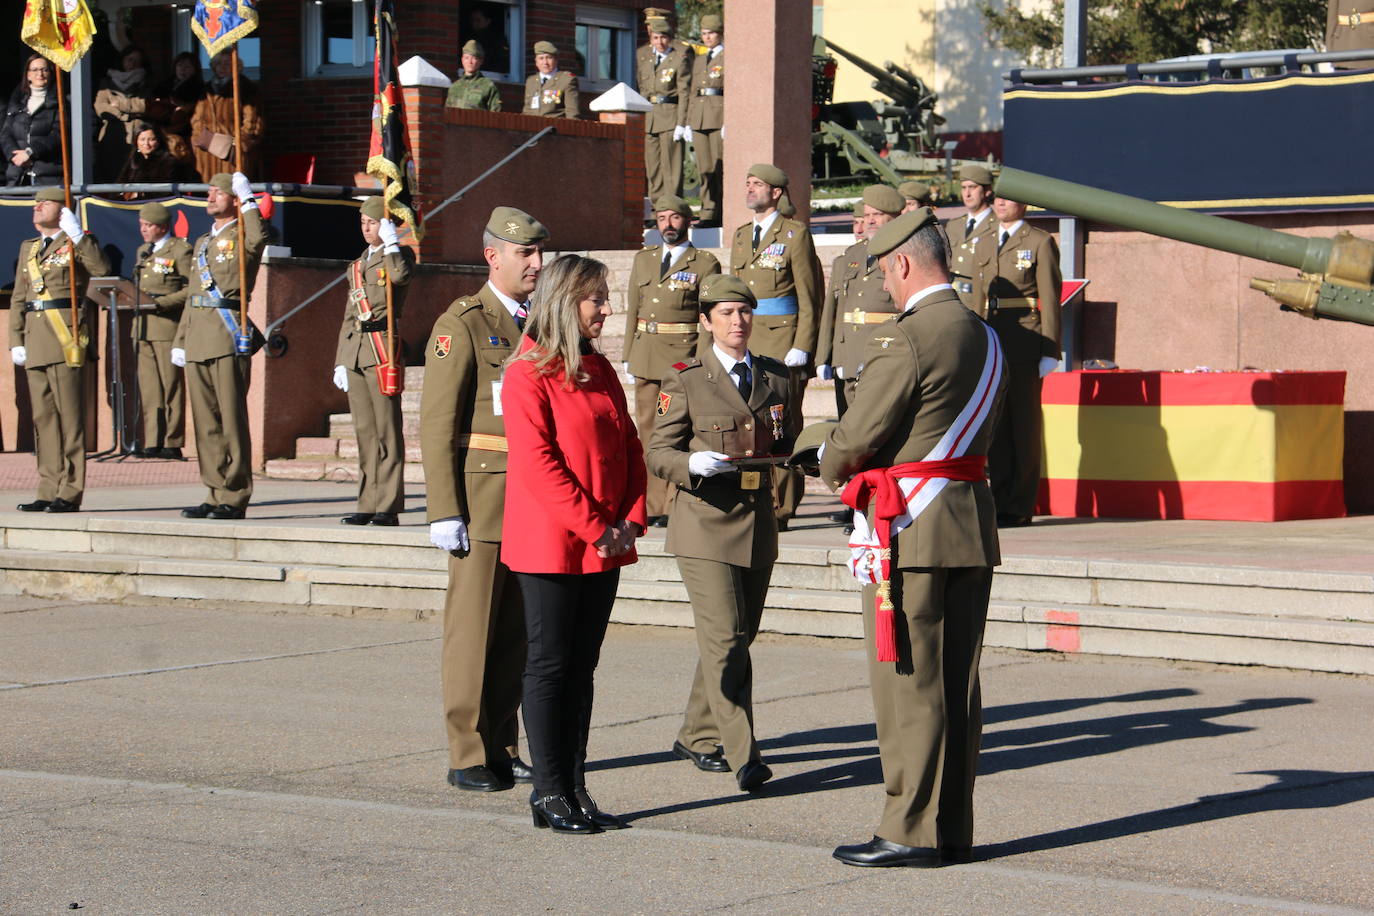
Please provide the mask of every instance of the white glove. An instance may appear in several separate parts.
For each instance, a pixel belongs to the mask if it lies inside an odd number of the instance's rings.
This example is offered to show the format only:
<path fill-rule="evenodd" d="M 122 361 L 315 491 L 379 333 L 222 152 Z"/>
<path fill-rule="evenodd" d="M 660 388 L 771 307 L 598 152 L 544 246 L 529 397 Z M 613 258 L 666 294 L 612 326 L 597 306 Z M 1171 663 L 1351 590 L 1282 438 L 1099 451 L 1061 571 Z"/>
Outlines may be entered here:
<path fill-rule="evenodd" d="M 12 362 L 17 366 L 23 366 L 26 362 L 26 348 L 23 346 L 16 346 L 11 348 L 11 354 Z"/>
<path fill-rule="evenodd" d="M 393 253 L 399 250 L 398 237 L 395 225 L 389 218 L 384 218 L 379 222 L 378 229 L 378 235 L 384 246 L 384 250 L 388 253 Z"/>
<path fill-rule="evenodd" d="M 346 393 L 349 388 L 348 377 L 346 368 L 342 365 L 334 367 L 333 380 L 333 384 L 341 391 Z"/>
<path fill-rule="evenodd" d="M 84 236 L 79 220 L 70 209 L 62 207 L 59 218 L 59 227 L 66 234 L 73 244 L 78 244 Z"/>
<path fill-rule="evenodd" d="M 170 359 L 173 365 L 184 368 L 186 363 L 186 354 L 184 348 L 173 348 L 170 353 Z"/>
<path fill-rule="evenodd" d="M 688 142 L 692 142 L 694 138 L 693 132 L 690 126 L 683 125 L 682 129 L 683 133 L 682 139 Z"/>
<path fill-rule="evenodd" d="M 430 539 L 432 544 L 440 549 L 448 551 L 459 550 L 467 551 L 470 547 L 468 534 L 465 522 L 460 518 L 454 518 L 435 521 L 430 524 Z"/>
<path fill-rule="evenodd" d="M 790 368 L 802 367 L 806 364 L 809 354 L 808 352 L 795 348 L 793 348 L 788 351 L 783 361 L 785 365 Z"/>
<path fill-rule="evenodd" d="M 1039 361 L 1038 369 L 1040 378 L 1042 379 L 1057 368 L 1058 364 L 1058 360 L 1054 357 L 1042 356 Z"/>
<path fill-rule="evenodd" d="M 626 384 L 636 384 L 635 376 L 631 373 L 628 362 L 622 363 L 623 372 L 623 376 Z"/>
<path fill-rule="evenodd" d="M 722 453 L 711 451 L 703 451 L 689 454 L 689 470 L 692 475 L 703 477 L 712 477 L 735 469 L 727 460 L 728 456 Z"/>
<path fill-rule="evenodd" d="M 234 194 L 244 206 L 255 202 L 250 182 L 244 174 L 236 171 L 232 174 L 231 185 Z"/>
<path fill-rule="evenodd" d="M 719 132 L 720 138 L 723 142 L 725 138 L 725 128 L 723 124 Z"/>
<path fill-rule="evenodd" d="M 830 380 L 834 377 L 834 373 L 830 365 L 826 364 L 817 365 L 816 371 L 817 377 L 823 380 Z"/>
<path fill-rule="evenodd" d="M 675 127 L 673 137 L 674 141 L 680 141 L 684 139 L 684 133 L 686 129 L 682 124 Z"/>

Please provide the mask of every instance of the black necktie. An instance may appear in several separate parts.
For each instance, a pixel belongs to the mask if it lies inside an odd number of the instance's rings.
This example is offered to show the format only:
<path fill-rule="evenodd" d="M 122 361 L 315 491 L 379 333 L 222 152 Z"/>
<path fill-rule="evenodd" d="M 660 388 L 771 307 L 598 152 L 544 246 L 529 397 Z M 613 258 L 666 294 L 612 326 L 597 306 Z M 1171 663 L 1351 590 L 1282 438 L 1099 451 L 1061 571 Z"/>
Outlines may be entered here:
<path fill-rule="evenodd" d="M 661 270 L 661 277 L 667 275 L 672 261 L 672 257 L 671 250 L 666 250 L 662 261 Z"/>
<path fill-rule="evenodd" d="M 966 231 L 965 235 L 966 239 L 972 236 L 975 230 L 977 223 L 975 218 L 970 217 L 967 222 Z"/>
<path fill-rule="evenodd" d="M 752 381 L 749 366 L 743 360 L 736 363 L 731 371 L 738 377 L 738 387 L 742 397 L 747 403 L 751 396 L 752 392 Z"/>
<path fill-rule="evenodd" d="M 756 223 L 754 227 L 753 238 L 752 242 L 753 250 L 756 254 L 761 240 L 761 226 Z"/>
<path fill-rule="evenodd" d="M 1007 231 L 1003 230 L 1000 234 L 998 249 L 999 253 L 1005 245 L 1007 241 L 1009 235 Z"/>

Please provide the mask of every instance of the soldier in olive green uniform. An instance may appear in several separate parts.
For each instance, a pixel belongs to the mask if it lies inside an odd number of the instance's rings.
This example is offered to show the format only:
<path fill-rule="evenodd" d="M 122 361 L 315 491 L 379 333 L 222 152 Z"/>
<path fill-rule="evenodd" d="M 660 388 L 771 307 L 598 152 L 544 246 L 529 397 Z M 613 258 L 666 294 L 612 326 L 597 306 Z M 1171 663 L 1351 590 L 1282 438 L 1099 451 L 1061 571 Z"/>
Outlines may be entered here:
<path fill-rule="evenodd" d="M 966 216 L 950 219 L 945 228 L 952 253 L 951 269 L 954 287 L 961 301 L 969 308 L 982 316 L 987 294 L 985 288 L 979 285 L 980 277 L 979 265 L 988 257 L 996 243 L 993 231 L 996 222 L 991 207 L 993 177 L 986 168 L 976 165 L 966 165 L 960 169 L 960 194 L 966 209 Z"/>
<path fill-rule="evenodd" d="M 978 285 L 988 293 L 982 313 L 998 334 L 1006 357 L 1009 382 L 1007 401 L 989 453 L 989 469 L 999 526 L 1014 527 L 1029 525 L 1038 495 L 1041 464 L 1041 379 L 1056 367 L 1060 357 L 1060 300 L 1062 285 L 1057 245 L 1051 235 L 1024 222 L 1025 204 L 999 198 L 993 204 L 996 226 L 982 252 Z"/>
<path fill-rule="evenodd" d="M 692 143 L 698 173 L 701 181 L 700 194 L 702 203 L 699 226 L 719 226 L 723 168 L 724 79 L 723 21 L 719 15 L 709 14 L 702 17 L 700 23 L 702 41 L 706 48 L 705 54 L 698 54 L 692 64 L 692 78 L 688 108 L 686 139 Z"/>
<path fill-rule="evenodd" d="M 140 231 L 144 240 L 136 254 L 136 277 L 140 300 L 140 308 L 132 324 L 132 334 L 137 353 L 137 378 L 143 418 L 143 438 L 138 457 L 179 459 L 184 442 L 184 412 L 183 371 L 171 362 L 171 349 L 189 293 L 192 270 L 192 251 L 189 242 L 170 233 L 171 213 L 161 203 L 148 203 L 139 210 Z"/>
<path fill-rule="evenodd" d="M 787 437 L 790 376 L 784 365 L 748 351 L 755 299 L 742 280 L 734 276 L 714 275 L 704 280 L 700 295 L 701 323 L 713 340 L 704 356 L 676 364 L 665 377 L 647 457 L 650 470 L 677 485 L 678 493 L 669 525 L 666 549 L 675 555 L 692 603 L 699 655 L 683 723 L 672 750 L 707 771 L 734 770 L 740 788 L 751 792 L 773 775 L 761 759 L 753 729 L 751 645 L 758 631 L 777 549 L 777 531 L 769 488 L 770 476 L 763 465 L 749 466 L 748 459 L 766 457 Z"/>
<path fill-rule="evenodd" d="M 993 331 L 960 303 L 949 286 L 944 240 L 931 210 L 923 208 L 902 215 L 877 231 L 870 241 L 870 255 L 881 257 L 888 290 L 904 310 L 870 339 L 855 401 L 825 440 L 818 470 L 828 486 L 846 489 L 857 509 L 850 567 L 863 582 L 863 611 L 877 734 L 887 801 L 872 841 L 836 848 L 834 856 L 847 864 L 870 866 L 929 866 L 970 860 L 973 829 L 972 795 L 981 730 L 981 705 L 978 670 L 994 565 L 1001 562 L 992 499 L 982 468 L 1005 383 L 1001 348 Z M 877 518 L 876 507 L 851 490 L 886 482 L 899 485 L 903 504 L 889 508 L 895 517 Z M 880 592 L 888 598 L 881 610 L 874 604 Z"/>
<path fill-rule="evenodd" d="M 930 200 L 931 192 L 930 186 L 918 181 L 906 181 L 898 185 L 897 189 L 904 199 L 903 213 L 927 205 Z"/>
<path fill-rule="evenodd" d="M 665 195 L 679 196 L 682 192 L 683 140 L 686 136 L 694 53 L 672 40 L 672 31 L 666 19 L 653 19 L 649 21 L 650 43 L 638 50 L 636 58 L 637 89 L 654 107 L 645 117 L 645 163 L 649 198 L 654 201 Z"/>
<path fill-rule="evenodd" d="M 187 518 L 243 519 L 253 490 L 251 463 L 252 452 L 247 402 L 251 357 L 236 352 L 240 299 L 250 300 L 267 233 L 247 178 L 241 173 L 213 175 L 207 195 L 207 213 L 213 220 L 212 228 L 193 245 L 191 291 L 173 343 L 172 363 L 185 367 L 201 478 L 209 490 L 205 503 L 181 511 Z M 241 203 L 243 226 L 243 251 L 239 250 L 234 198 Z M 240 290 L 240 261 L 246 261 L 247 289 Z"/>
<path fill-rule="evenodd" d="M 664 197 L 655 202 L 656 220 L 663 244 L 640 251 L 634 258 L 626 296 L 627 306 L 624 369 L 634 382 L 636 420 L 642 442 L 649 441 L 659 400 L 660 383 L 673 364 L 689 359 L 706 337 L 698 320 L 698 290 L 704 278 L 720 273 L 720 264 L 712 254 L 693 247 L 687 239 L 692 216 L 688 203 L 679 197 Z M 668 482 L 650 472 L 646 494 L 647 512 L 651 526 L 665 525 L 671 501 Z"/>
<path fill-rule="evenodd" d="M 395 226 L 387 217 L 382 197 L 369 197 L 360 208 L 361 231 L 370 248 L 351 264 L 348 272 L 350 289 L 336 353 L 334 384 L 347 393 L 359 449 L 360 479 L 357 511 L 340 519 L 345 524 L 395 526 L 404 507 L 404 446 L 400 392 L 382 394 L 377 367 L 391 362 L 387 341 L 388 278 L 390 282 L 393 331 L 399 348 L 401 314 L 414 263 L 413 250 L 399 247 Z"/>
<path fill-rule="evenodd" d="M 557 48 L 549 41 L 539 41 L 534 46 L 534 58 L 537 72 L 528 77 L 525 87 L 525 105 L 522 113 L 534 115 L 575 119 L 580 116 L 579 90 L 576 75 L 557 69 Z"/>
<path fill-rule="evenodd" d="M 79 509 L 84 493 L 85 465 L 85 426 L 84 377 L 85 352 L 89 339 L 89 320 L 81 306 L 75 337 L 71 329 L 72 297 L 71 264 L 74 256 L 76 290 L 84 301 L 84 291 L 90 277 L 108 274 L 109 264 L 93 236 L 83 231 L 75 215 L 63 206 L 65 195 L 61 188 L 44 188 L 35 195 L 33 222 L 40 236 L 20 242 L 9 319 L 12 362 L 25 368 L 31 403 L 37 463 L 40 481 L 36 500 L 17 506 L 22 511 L 74 512 Z"/>
<path fill-rule="evenodd" d="M 485 54 L 482 45 L 473 39 L 463 45 L 461 57 L 462 71 L 449 87 L 446 100 L 446 107 L 464 109 L 474 109 L 492 111 L 501 111 L 502 104 L 499 91 L 493 82 L 481 73 L 481 67 Z"/>
<path fill-rule="evenodd" d="M 441 655 L 442 684 L 450 762 L 448 782 L 462 789 L 484 792 L 510 788 L 515 780 L 530 782 L 529 768 L 518 760 L 517 721 L 525 654 L 525 626 L 519 585 L 500 559 L 508 452 L 499 394 L 504 365 L 518 342 L 541 268 L 546 229 L 529 215 L 512 207 L 495 208 L 482 235 L 490 279 L 477 294 L 456 299 L 436 322 L 429 341 L 421 406 L 421 438 L 431 542 L 450 553 Z"/>
<path fill-rule="evenodd" d="M 754 351 L 786 364 L 792 379 L 792 393 L 788 403 L 789 422 L 798 424 L 788 432 L 795 437 L 800 428 L 803 396 L 811 356 L 816 352 L 821 310 L 821 279 L 823 275 L 809 230 L 804 223 L 781 214 L 780 207 L 791 206 L 786 194 L 787 174 L 771 164 L 756 164 L 749 169 L 745 184 L 746 205 L 754 212 L 754 219 L 735 230 L 731 251 L 731 273 L 743 279 L 758 301 L 752 335 Z M 784 530 L 800 503 L 804 489 L 801 471 L 781 468 L 776 473 L 779 527 Z"/>
<path fill-rule="evenodd" d="M 896 310 L 884 287 L 884 277 L 876 259 L 869 257 L 867 239 L 861 239 L 842 253 L 834 262 L 822 317 L 816 360 L 820 378 L 834 378 L 838 415 L 842 417 L 853 396 L 862 368 L 865 349 L 877 326 L 890 319 Z M 864 190 L 862 198 L 864 233 L 869 238 L 879 228 L 900 214 L 905 204 L 903 196 L 889 186 L 873 185 Z"/>

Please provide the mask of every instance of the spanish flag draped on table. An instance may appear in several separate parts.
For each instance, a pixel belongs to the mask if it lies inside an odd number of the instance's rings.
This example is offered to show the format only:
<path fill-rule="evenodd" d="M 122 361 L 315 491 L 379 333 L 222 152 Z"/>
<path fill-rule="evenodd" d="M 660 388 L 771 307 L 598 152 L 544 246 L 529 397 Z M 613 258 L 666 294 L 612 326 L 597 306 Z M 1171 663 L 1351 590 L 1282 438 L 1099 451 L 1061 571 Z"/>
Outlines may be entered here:
<path fill-rule="evenodd" d="M 1059 516 L 1267 521 L 1344 516 L 1344 372 L 1179 372 L 1089 371 L 1052 373 L 1043 381 L 1044 454 L 1039 513 Z"/>

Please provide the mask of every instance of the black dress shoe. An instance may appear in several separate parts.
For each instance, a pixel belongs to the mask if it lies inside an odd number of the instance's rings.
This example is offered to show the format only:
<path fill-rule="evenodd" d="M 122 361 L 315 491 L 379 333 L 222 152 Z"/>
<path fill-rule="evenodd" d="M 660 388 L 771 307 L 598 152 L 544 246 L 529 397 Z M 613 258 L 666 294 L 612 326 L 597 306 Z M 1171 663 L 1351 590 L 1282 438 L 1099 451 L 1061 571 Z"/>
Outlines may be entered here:
<path fill-rule="evenodd" d="M 81 504 L 72 502 L 58 496 L 46 507 L 45 511 L 49 513 L 70 513 L 79 511 Z"/>
<path fill-rule="evenodd" d="M 789 526 L 789 520 L 785 519 L 777 519 L 777 532 L 784 532 L 788 530 Z"/>
<path fill-rule="evenodd" d="M 514 782 L 528 784 L 533 783 L 534 777 L 532 768 L 518 757 L 510 759 L 510 766 L 511 776 Z"/>
<path fill-rule="evenodd" d="M 531 808 L 533 825 L 538 828 L 548 828 L 557 833 L 578 834 L 590 834 L 602 832 L 600 828 L 584 815 L 580 808 L 573 806 L 565 796 L 556 794 L 531 799 Z"/>
<path fill-rule="evenodd" d="M 853 510 L 849 508 L 831 514 L 827 517 L 832 521 L 848 524 L 853 520 Z"/>
<path fill-rule="evenodd" d="M 47 500 L 37 499 L 31 502 L 18 504 L 16 507 L 19 511 L 26 512 L 42 512 L 47 510 L 52 503 Z"/>
<path fill-rule="evenodd" d="M 168 460 L 184 460 L 181 447 L 164 447 L 159 449 L 155 457 Z"/>
<path fill-rule="evenodd" d="M 967 864 L 973 861 L 972 847 L 966 846 L 942 846 L 939 850 L 940 858 L 944 864 Z"/>
<path fill-rule="evenodd" d="M 648 517 L 648 527 L 662 528 L 666 527 L 668 523 L 668 517 L 665 515 L 659 515 Z"/>
<path fill-rule="evenodd" d="M 398 526 L 399 523 L 397 514 L 388 512 L 374 513 L 370 518 L 370 524 L 376 526 Z"/>
<path fill-rule="evenodd" d="M 447 779 L 448 783 L 460 789 L 470 791 L 493 792 L 510 789 L 514 785 L 508 780 L 502 778 L 489 767 L 485 765 L 479 765 L 460 769 L 449 769 Z"/>
<path fill-rule="evenodd" d="M 585 788 L 579 788 L 574 791 L 574 799 L 583 815 L 594 824 L 604 830 L 614 830 L 627 829 L 631 826 L 616 816 L 602 812 Z"/>
<path fill-rule="evenodd" d="M 160 453 L 161 449 L 156 447 L 144 447 L 134 450 L 131 454 L 135 457 L 141 459 L 151 459 L 160 457 Z"/>
<path fill-rule="evenodd" d="M 221 505 L 214 507 L 210 514 L 211 518 L 222 520 L 241 519 L 245 518 L 246 512 L 246 508 L 238 508 L 227 505 Z"/>
<path fill-rule="evenodd" d="M 736 775 L 737 782 L 741 790 L 751 792 L 757 789 L 772 778 L 773 774 L 770 768 L 760 760 L 753 760 L 742 766 Z"/>
<path fill-rule="evenodd" d="M 198 506 L 181 510 L 181 515 L 186 518 L 201 519 L 210 517 L 211 513 L 217 508 L 214 504 L 203 503 Z"/>
<path fill-rule="evenodd" d="M 343 516 L 340 520 L 341 524 L 357 526 L 367 525 L 372 519 L 371 513 L 355 513 Z"/>
<path fill-rule="evenodd" d="M 729 772 L 731 768 L 723 755 L 723 751 L 718 745 L 713 752 L 705 754 L 698 753 L 689 749 L 679 741 L 675 741 L 672 748 L 673 753 L 679 758 L 691 760 L 698 769 L 708 772 L 719 773 Z"/>
<path fill-rule="evenodd" d="M 1033 520 L 1028 516 L 1023 516 L 1002 514 L 998 514 L 996 518 L 996 523 L 998 528 L 1013 528 L 1030 526 Z"/>
<path fill-rule="evenodd" d="M 869 843 L 840 846 L 834 850 L 833 856 L 846 864 L 865 867 L 938 867 L 941 863 L 940 853 L 937 849 L 900 845 L 875 836 Z"/>

